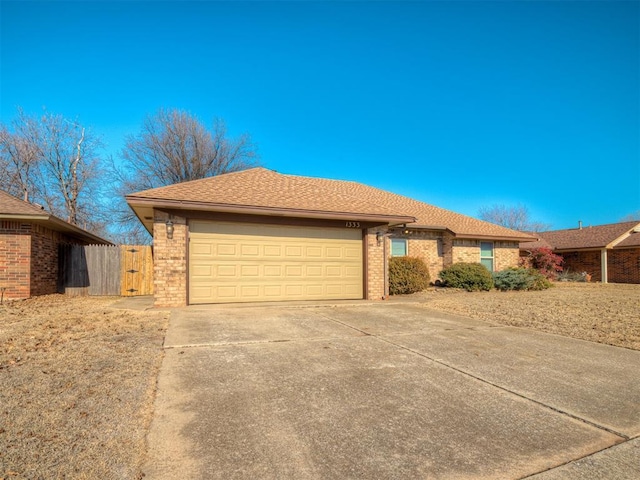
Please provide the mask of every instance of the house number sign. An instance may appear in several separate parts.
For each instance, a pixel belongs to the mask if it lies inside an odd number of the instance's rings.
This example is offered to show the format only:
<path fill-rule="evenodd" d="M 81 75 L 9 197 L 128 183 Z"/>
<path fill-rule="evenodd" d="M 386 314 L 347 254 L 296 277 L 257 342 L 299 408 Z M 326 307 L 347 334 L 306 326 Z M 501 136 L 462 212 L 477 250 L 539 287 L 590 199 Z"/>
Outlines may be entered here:
<path fill-rule="evenodd" d="M 346 223 L 346 227 L 349 228 L 360 228 L 360 222 L 348 221 Z"/>

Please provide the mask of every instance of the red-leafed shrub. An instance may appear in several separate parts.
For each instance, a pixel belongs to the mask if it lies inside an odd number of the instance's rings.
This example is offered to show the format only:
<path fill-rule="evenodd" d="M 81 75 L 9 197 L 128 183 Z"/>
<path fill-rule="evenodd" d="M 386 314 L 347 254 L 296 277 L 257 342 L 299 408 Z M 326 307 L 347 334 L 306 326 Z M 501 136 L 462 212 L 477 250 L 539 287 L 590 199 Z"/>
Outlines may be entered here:
<path fill-rule="evenodd" d="M 555 280 L 559 273 L 563 271 L 563 258 L 559 255 L 554 254 L 550 248 L 544 247 L 531 249 L 528 255 L 520 258 L 520 265 L 527 268 L 530 267 L 537 270 L 548 279 Z"/>

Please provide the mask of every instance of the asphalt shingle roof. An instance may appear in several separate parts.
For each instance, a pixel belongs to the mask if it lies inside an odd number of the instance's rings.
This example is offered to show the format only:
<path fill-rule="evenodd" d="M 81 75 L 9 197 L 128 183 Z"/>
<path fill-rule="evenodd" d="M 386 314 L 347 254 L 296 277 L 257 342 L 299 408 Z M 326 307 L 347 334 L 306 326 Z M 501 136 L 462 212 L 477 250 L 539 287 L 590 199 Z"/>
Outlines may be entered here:
<path fill-rule="evenodd" d="M 0 214 L 13 215 L 23 215 L 28 216 L 37 215 L 48 216 L 49 214 L 40 207 L 24 201 L 13 196 L 1 190 L 0 191 Z"/>
<path fill-rule="evenodd" d="M 281 174 L 261 167 L 148 190 L 128 195 L 127 199 L 130 203 L 136 199 L 147 199 L 207 203 L 211 204 L 214 211 L 216 205 L 226 205 L 264 207 L 319 212 L 380 215 L 411 216 L 417 219 L 414 225 L 447 228 L 457 235 L 468 236 L 481 236 L 520 240 L 528 235 L 386 191 L 355 182 Z"/>
<path fill-rule="evenodd" d="M 537 242 L 529 242 L 521 243 L 521 248 L 526 249 L 546 246 L 556 250 L 567 250 L 597 248 L 603 248 L 630 231 L 640 224 L 640 222 L 633 221 L 631 222 L 626 222 L 572 229 L 558 230 L 544 232 L 540 232 L 536 235 L 541 239 Z M 633 233 L 627 239 L 614 246 L 627 246 L 640 245 L 640 233 Z"/>
<path fill-rule="evenodd" d="M 77 226 L 60 219 L 51 214 L 42 207 L 22 200 L 11 195 L 4 191 L 0 190 L 0 219 L 18 220 L 40 224 L 44 225 L 53 230 L 63 232 L 72 237 L 80 240 L 86 243 L 110 244 L 112 243 L 100 237 Z"/>

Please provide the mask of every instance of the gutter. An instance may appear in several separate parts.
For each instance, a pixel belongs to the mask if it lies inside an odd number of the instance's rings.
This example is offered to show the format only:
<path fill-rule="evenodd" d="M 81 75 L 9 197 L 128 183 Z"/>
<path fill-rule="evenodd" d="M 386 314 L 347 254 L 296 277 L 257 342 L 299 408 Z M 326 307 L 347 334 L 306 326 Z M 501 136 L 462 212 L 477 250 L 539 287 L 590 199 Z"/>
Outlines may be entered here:
<path fill-rule="evenodd" d="M 79 237 L 84 241 L 86 241 L 100 244 L 113 245 L 114 244 L 77 226 L 76 226 L 49 214 L 44 214 L 40 215 L 34 214 L 30 215 L 0 214 L 0 220 L 25 221 L 30 221 L 36 223 L 43 224 L 55 231 L 66 233 L 72 236 Z"/>

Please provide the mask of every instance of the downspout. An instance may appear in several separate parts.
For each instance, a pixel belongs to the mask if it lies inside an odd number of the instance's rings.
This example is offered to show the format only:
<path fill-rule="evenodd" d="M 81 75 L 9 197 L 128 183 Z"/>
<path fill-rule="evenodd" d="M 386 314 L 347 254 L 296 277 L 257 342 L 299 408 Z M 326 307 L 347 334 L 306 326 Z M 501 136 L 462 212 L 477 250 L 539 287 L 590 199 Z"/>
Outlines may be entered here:
<path fill-rule="evenodd" d="M 608 267 L 607 248 L 603 248 L 601 251 L 601 283 L 608 283 Z"/>

